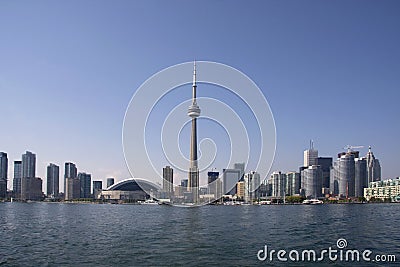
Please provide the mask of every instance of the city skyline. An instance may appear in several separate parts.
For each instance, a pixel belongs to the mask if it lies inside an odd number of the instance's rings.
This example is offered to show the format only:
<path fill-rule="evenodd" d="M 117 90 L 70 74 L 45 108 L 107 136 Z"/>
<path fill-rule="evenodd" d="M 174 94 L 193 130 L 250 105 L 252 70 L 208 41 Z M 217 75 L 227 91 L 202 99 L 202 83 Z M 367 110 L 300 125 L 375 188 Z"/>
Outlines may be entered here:
<path fill-rule="evenodd" d="M 329 161 L 331 166 L 335 167 L 335 160 L 340 160 L 340 156 L 346 155 L 346 148 L 348 153 L 354 153 L 356 161 L 361 160 L 365 160 L 365 166 L 371 166 L 366 169 L 368 181 L 376 181 L 376 176 L 373 180 L 370 176 L 374 171 L 374 167 L 367 162 L 374 163 L 376 160 L 379 167 L 379 173 L 377 177 L 381 180 L 396 179 L 400 177 L 400 170 L 398 175 L 391 177 L 381 177 L 381 171 L 379 157 L 377 159 L 369 146 L 368 151 L 364 157 L 358 155 L 360 154 L 359 147 L 357 151 L 350 150 L 349 145 L 335 154 L 319 157 L 317 152 L 315 160 L 311 165 L 307 166 L 301 164 L 285 170 L 279 169 L 271 169 L 267 176 L 258 178 L 261 183 L 265 183 L 276 173 L 288 174 L 291 173 L 299 173 L 296 169 L 304 170 L 313 165 L 321 166 L 322 173 L 327 171 L 323 168 Z M 127 179 L 119 177 L 104 177 L 92 179 L 92 175 L 80 170 L 74 162 L 65 162 L 60 166 L 65 166 L 64 172 L 56 174 L 59 176 L 57 188 L 60 193 L 65 193 L 65 189 L 59 186 L 66 182 L 66 178 L 76 178 L 79 185 L 79 193 L 86 197 L 93 191 L 92 182 L 100 182 L 107 184 L 106 188 L 115 183 Z M 215 168 L 210 169 L 207 173 L 208 177 L 208 183 L 200 187 L 208 189 L 210 181 L 210 173 L 221 171 L 220 178 L 223 183 L 223 191 L 229 191 L 228 188 L 234 187 L 234 184 L 240 180 L 243 180 L 245 174 L 249 174 L 258 171 L 247 168 L 244 163 L 234 163 L 232 168 L 219 170 Z M 47 176 L 41 177 L 36 175 L 36 158 L 37 154 L 27 150 L 26 153 L 21 155 L 23 159 L 27 155 L 34 158 L 34 162 L 29 164 L 30 166 L 25 168 L 27 173 L 31 176 L 42 179 L 43 184 L 41 188 L 43 193 L 48 192 L 48 186 L 50 182 L 48 179 L 49 175 L 49 169 L 56 167 L 58 172 L 59 166 L 50 162 L 46 168 L 47 172 Z M 179 179 L 173 178 L 173 169 L 167 166 L 163 169 L 163 184 L 159 186 L 163 188 L 170 183 L 165 181 L 166 176 L 168 181 L 174 181 L 170 186 L 182 185 L 182 180 L 188 181 L 188 178 Z M 14 181 L 16 177 L 14 168 L 5 171 L 14 173 L 14 177 L 8 177 L 7 188 L 9 190 L 15 189 Z M 85 177 L 89 177 L 89 182 L 84 183 L 85 193 L 83 193 L 82 182 L 80 176 Z M 325 180 L 325 175 L 322 175 L 322 187 L 330 187 L 323 184 L 331 182 Z M 303 163 L 308 157 L 307 149 L 303 151 Z M 227 174 L 234 174 L 235 182 L 231 178 L 227 179 Z M 21 179 L 23 176 L 23 168 L 22 165 L 19 169 Z M 171 173 L 167 175 L 165 173 L 166 167 Z M 22 161 L 16 160 L 12 164 L 21 163 Z M 319 151 L 312 146 L 308 150 L 312 150 Z M 369 182 L 362 185 L 368 188 Z M 0 153 L 7 155 L 4 151 L 0 151 Z M 328 176 L 330 171 L 328 170 Z"/>
<path fill-rule="evenodd" d="M 192 21 L 190 14 L 195 3 L 159 3 L 158 7 L 147 3 L 122 2 L 116 6 L 100 0 L 95 9 L 89 8 L 88 3 L 30 3 L 12 2 L 2 5 L 0 12 L 0 31 L 4 37 L 0 45 L 0 87 L 5 114 L 0 135 L 1 150 L 8 153 L 8 189 L 14 162 L 27 149 L 37 154 L 37 177 L 46 178 L 46 166 L 51 162 L 60 166 L 69 161 L 75 162 L 80 170 L 90 171 L 95 180 L 113 176 L 120 180 L 130 176 L 125 164 L 121 146 L 121 132 L 123 116 L 132 94 L 149 77 L 158 71 L 171 65 L 196 59 L 223 62 L 241 70 L 256 82 L 269 102 L 275 118 L 277 131 L 277 148 L 275 161 L 271 170 L 294 170 L 302 163 L 302 155 L 292 151 L 303 151 L 308 145 L 307 140 L 314 139 L 321 155 L 331 155 L 347 144 L 372 146 L 382 165 L 382 179 L 398 177 L 399 171 L 397 167 L 399 144 L 396 134 L 400 129 L 397 119 L 399 113 L 396 108 L 399 95 L 399 19 L 397 15 L 399 4 L 394 1 L 386 1 L 377 6 L 372 0 L 362 4 L 355 2 L 320 3 L 312 1 L 285 3 L 242 3 L 231 5 L 227 2 L 207 2 L 207 8 L 197 6 L 199 15 L 208 15 L 208 21 Z M 188 33 L 192 33 L 194 27 L 198 35 L 197 42 L 188 42 Z M 201 95 L 207 95 L 211 89 L 203 85 Z M 232 166 L 211 166 L 221 170 Z M 154 22 L 155 17 L 163 21 L 162 25 Z M 180 30 L 175 31 L 177 25 L 181 25 Z M 185 97 L 190 99 L 190 91 Z"/>

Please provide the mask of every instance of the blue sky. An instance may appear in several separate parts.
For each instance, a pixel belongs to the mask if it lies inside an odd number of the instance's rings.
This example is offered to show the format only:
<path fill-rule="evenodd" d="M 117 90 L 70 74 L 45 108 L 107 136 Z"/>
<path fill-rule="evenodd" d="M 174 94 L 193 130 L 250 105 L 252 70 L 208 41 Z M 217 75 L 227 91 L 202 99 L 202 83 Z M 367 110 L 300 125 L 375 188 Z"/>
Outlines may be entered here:
<path fill-rule="evenodd" d="M 134 92 L 147 78 L 166 67 L 195 59 L 221 62 L 243 71 L 261 88 L 270 105 L 275 118 L 277 134 L 277 151 L 273 170 L 296 170 L 302 163 L 302 152 L 308 145 L 309 139 L 315 139 L 315 145 L 323 156 L 333 156 L 347 144 L 367 146 L 360 153 L 366 153 L 368 145 L 372 145 L 376 156 L 381 160 L 384 179 L 400 176 L 399 157 L 400 143 L 398 137 L 400 130 L 398 102 L 400 97 L 400 3 L 396 1 L 140 1 L 76 1 L 0 1 L 0 100 L 1 112 L 0 151 L 8 152 L 10 162 L 19 159 L 26 149 L 37 153 L 37 175 L 44 178 L 46 165 L 51 161 L 62 166 L 66 160 L 75 162 L 79 170 L 91 173 L 96 181 L 113 175 L 119 180 L 129 176 L 122 151 L 121 136 L 124 113 Z"/>

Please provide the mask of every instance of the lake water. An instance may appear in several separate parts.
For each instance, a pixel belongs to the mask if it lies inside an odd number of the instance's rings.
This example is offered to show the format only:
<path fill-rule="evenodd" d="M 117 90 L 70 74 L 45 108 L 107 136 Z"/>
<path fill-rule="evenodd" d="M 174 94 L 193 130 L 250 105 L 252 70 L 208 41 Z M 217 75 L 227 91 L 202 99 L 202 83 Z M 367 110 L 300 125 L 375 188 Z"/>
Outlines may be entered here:
<path fill-rule="evenodd" d="M 183 208 L 155 205 L 116 205 L 45 203 L 0 203 L 0 266 L 274 266 L 344 266 L 392 266 L 400 262 L 400 204 L 333 205 L 279 205 L 257 206 L 207 206 L 195 208 Z M 331 247 L 336 248 L 336 243 L 339 238 L 344 238 L 347 242 L 346 249 L 371 250 L 374 254 L 392 254 L 396 256 L 397 263 L 379 263 L 332 261 L 327 257 L 321 262 L 280 262 L 274 255 L 273 261 L 260 261 L 257 256 L 258 250 L 263 250 L 266 244 L 270 250 L 306 250 L 312 249 L 318 251 Z"/>

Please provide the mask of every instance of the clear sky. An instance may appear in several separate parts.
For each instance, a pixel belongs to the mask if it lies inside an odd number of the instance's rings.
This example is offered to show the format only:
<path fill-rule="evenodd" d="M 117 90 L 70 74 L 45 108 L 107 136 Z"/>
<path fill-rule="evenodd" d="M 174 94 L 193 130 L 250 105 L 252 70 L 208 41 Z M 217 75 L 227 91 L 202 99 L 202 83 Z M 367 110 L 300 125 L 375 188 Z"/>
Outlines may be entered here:
<path fill-rule="evenodd" d="M 45 179 L 45 167 L 50 161 L 60 165 L 62 170 L 65 161 L 76 162 L 79 171 L 91 172 L 93 180 L 102 180 L 111 175 L 119 180 L 130 177 L 123 157 L 121 136 L 124 113 L 135 90 L 151 75 L 169 66 L 195 59 L 222 62 L 243 71 L 261 88 L 270 105 L 275 118 L 277 134 L 277 150 L 273 170 L 296 170 L 302 163 L 303 152 L 312 138 L 321 156 L 335 156 L 346 144 L 366 146 L 360 152 L 365 155 L 369 144 L 381 162 L 384 178 L 400 177 L 399 156 L 400 109 L 400 1 L 392 1 L 164 1 L 2 1 L 0 3 L 0 150 L 8 153 L 10 165 L 27 150 L 37 153 L 37 175 Z M 8 179 L 13 179 L 11 166 Z"/>

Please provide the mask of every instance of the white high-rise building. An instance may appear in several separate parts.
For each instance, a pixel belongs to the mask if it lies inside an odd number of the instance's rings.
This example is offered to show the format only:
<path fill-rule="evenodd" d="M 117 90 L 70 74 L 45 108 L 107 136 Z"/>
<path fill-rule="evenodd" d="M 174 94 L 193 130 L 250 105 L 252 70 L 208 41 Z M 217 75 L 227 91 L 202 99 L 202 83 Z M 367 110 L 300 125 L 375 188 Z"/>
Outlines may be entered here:
<path fill-rule="evenodd" d="M 251 202 L 256 199 L 258 198 L 258 189 L 260 185 L 260 174 L 254 171 L 251 172 L 244 175 L 244 200 L 247 202 Z"/>
<path fill-rule="evenodd" d="M 270 177 L 271 191 L 271 195 L 272 197 L 283 198 L 286 194 L 285 190 L 286 180 L 287 179 L 286 174 L 285 174 L 281 172 L 276 171 L 272 173 Z"/>
<path fill-rule="evenodd" d="M 313 165 L 317 165 L 318 151 L 319 150 L 314 149 L 313 142 L 314 141 L 310 141 L 310 147 L 309 149 L 304 151 L 304 167 L 308 167 Z"/>

